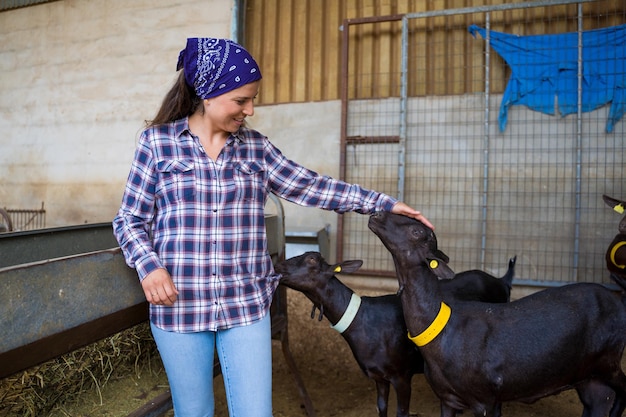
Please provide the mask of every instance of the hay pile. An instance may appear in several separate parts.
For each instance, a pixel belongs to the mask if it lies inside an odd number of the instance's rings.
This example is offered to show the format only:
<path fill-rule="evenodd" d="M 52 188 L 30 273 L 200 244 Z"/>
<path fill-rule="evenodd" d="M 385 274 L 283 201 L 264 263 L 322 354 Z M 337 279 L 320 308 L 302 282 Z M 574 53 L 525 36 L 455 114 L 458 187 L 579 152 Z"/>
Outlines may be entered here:
<path fill-rule="evenodd" d="M 53 410 L 64 404 L 72 403 L 83 393 L 92 390 L 99 392 L 109 381 L 133 373 L 137 375 L 143 370 L 150 367 L 154 359 L 159 357 L 147 323 L 143 323 L 98 342 L 4 379 L 0 381 L 0 417 L 18 416 L 31 417 L 38 417 L 47 415 Z"/>

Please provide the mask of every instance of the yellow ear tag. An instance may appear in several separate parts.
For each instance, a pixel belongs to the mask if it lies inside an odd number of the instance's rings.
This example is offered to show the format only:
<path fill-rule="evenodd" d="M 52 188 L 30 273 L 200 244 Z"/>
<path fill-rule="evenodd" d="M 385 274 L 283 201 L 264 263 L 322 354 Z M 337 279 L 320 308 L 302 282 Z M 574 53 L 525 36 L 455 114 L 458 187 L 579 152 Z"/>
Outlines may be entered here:
<path fill-rule="evenodd" d="M 341 266 L 337 266 L 334 270 L 335 273 L 337 273 L 341 272 L 342 269 Z"/>
<path fill-rule="evenodd" d="M 614 207 L 614 210 L 620 214 L 623 214 L 625 210 L 624 204 L 622 204 L 620 203 Z"/>
<path fill-rule="evenodd" d="M 436 269 L 438 266 L 438 261 L 436 260 L 431 260 L 429 265 L 431 269 Z"/>

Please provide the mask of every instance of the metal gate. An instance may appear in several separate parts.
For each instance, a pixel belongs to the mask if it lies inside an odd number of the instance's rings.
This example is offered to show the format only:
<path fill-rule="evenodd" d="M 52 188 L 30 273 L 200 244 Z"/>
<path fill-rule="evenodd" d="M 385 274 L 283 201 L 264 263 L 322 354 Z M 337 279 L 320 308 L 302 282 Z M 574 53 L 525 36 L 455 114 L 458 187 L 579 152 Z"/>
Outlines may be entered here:
<path fill-rule="evenodd" d="M 435 224 L 440 247 L 451 259 L 451 266 L 457 271 L 478 268 L 500 275 L 506 271 L 508 258 L 517 254 L 516 283 L 546 286 L 581 281 L 610 283 L 603 256 L 616 231 L 619 217 L 603 204 L 602 194 L 626 198 L 624 165 L 626 161 L 625 121 L 615 115 L 626 103 L 619 90 L 626 79 L 623 63 L 626 33 L 626 6 L 625 2 L 553 0 L 449 10 L 345 21 L 343 26 L 342 109 L 342 179 L 397 196 L 422 212 Z M 364 273 L 375 275 L 393 275 L 393 263 L 388 253 L 367 227 L 367 218 L 349 213 L 340 217 L 337 259 L 364 259 Z M 543 46 L 534 49 L 523 42 L 524 53 L 498 49 L 501 36 L 506 47 L 531 35 Z M 398 65 L 363 65 L 369 51 L 388 51 L 387 58 Z M 617 85 L 590 84 L 589 69 L 605 69 Z M 540 95 L 541 88 L 530 89 L 520 100 L 520 92 L 528 81 L 557 85 L 550 96 Z M 538 57 L 555 56 L 546 68 L 559 67 L 559 74 L 537 74 Z M 598 34 L 603 45 L 590 54 L 589 37 Z M 590 103 L 589 90 L 606 99 L 595 107 Z M 573 64 L 560 54 L 565 51 L 574 58 Z"/>

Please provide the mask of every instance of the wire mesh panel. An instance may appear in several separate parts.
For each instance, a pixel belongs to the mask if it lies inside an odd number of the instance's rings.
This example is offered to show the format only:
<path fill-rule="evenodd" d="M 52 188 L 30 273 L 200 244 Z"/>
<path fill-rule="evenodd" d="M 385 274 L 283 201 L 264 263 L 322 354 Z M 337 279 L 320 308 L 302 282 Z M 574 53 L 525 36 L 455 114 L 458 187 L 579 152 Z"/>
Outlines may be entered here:
<path fill-rule="evenodd" d="M 516 282 L 551 286 L 574 281 L 610 282 L 604 259 L 605 250 L 617 232 L 619 217 L 603 204 L 602 194 L 625 198 L 625 122 L 619 113 L 626 103 L 619 90 L 626 84 L 626 3 L 604 1 L 558 4 L 554 1 L 527 3 L 523 7 L 464 9 L 408 15 L 403 20 L 403 68 L 397 75 L 400 97 L 374 97 L 369 89 L 362 92 L 358 80 L 348 80 L 345 132 L 345 179 L 398 196 L 427 215 L 434 222 L 441 249 L 451 257 L 451 265 L 456 271 L 478 268 L 500 275 L 506 271 L 509 257 L 517 255 Z M 387 252 L 358 215 L 346 214 L 343 218 L 342 258 L 363 258 L 365 271 L 376 274 L 393 274 L 393 264 Z M 349 48 L 359 43 L 359 36 L 351 36 Z M 521 41 L 524 51 L 514 49 Z"/>
<path fill-rule="evenodd" d="M 396 119 L 399 108 L 399 99 L 394 99 L 378 101 L 362 101 L 358 107 L 362 115 L 368 115 L 364 120 L 359 121 L 360 117 L 351 118 L 350 131 L 353 135 L 346 150 L 347 165 L 349 168 L 346 173 L 347 182 L 366 184 L 371 188 L 392 195 L 398 195 L 398 177 L 397 173 L 398 159 L 398 147 L 399 137 L 395 131 L 397 126 L 393 129 L 386 125 L 386 121 Z M 376 255 L 380 248 L 380 243 L 374 235 L 367 232 L 367 219 L 364 215 L 343 214 L 344 226 L 344 259 L 363 259 L 376 267 L 370 269 L 385 270 L 390 270 L 394 267 L 389 257 Z M 374 118 L 378 118 L 378 122 L 374 122 Z"/>

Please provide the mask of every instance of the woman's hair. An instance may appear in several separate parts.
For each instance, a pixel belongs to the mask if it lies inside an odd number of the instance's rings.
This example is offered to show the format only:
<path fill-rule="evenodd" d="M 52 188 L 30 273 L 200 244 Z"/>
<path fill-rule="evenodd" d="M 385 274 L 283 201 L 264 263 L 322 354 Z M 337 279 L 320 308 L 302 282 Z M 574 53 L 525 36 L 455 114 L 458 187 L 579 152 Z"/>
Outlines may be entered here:
<path fill-rule="evenodd" d="M 197 108 L 202 105 L 202 100 L 197 95 L 193 87 L 188 86 L 185 80 L 184 71 L 180 71 L 178 78 L 163 100 L 161 106 L 154 119 L 150 121 L 146 121 L 147 127 L 168 123 L 189 116 L 195 112 Z"/>

